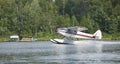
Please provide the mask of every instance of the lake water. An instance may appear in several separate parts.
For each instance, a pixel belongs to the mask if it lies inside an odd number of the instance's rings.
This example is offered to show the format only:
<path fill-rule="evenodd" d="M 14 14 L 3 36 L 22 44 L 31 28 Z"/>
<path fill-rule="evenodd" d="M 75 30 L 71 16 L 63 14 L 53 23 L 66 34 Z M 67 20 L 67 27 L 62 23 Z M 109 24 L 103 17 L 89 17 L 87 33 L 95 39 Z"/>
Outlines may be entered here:
<path fill-rule="evenodd" d="M 0 43 L 0 64 L 120 64 L 120 41 L 103 41 L 87 40 L 83 40 L 78 44 L 74 45 L 70 45 L 56 44 L 52 43 L 48 41 L 34 42 L 4 42 Z"/>

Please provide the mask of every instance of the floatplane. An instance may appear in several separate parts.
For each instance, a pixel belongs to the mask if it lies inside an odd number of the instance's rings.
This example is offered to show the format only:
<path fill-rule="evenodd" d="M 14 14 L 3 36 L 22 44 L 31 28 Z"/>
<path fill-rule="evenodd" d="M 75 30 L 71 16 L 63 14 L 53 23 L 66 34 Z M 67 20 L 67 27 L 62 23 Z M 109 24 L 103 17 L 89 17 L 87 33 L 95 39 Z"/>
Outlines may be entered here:
<path fill-rule="evenodd" d="M 88 30 L 88 28 L 79 26 L 75 26 L 73 27 L 61 28 L 57 28 L 56 31 L 58 33 L 62 35 L 64 35 L 62 36 L 69 38 L 67 37 L 72 38 L 77 38 L 90 39 L 101 39 L 102 38 L 102 34 L 101 30 L 97 30 L 94 34 L 89 34 L 81 31 Z M 58 44 L 73 44 L 78 43 L 81 41 L 79 40 L 67 40 L 63 38 L 64 39 L 50 39 L 51 42 Z"/>

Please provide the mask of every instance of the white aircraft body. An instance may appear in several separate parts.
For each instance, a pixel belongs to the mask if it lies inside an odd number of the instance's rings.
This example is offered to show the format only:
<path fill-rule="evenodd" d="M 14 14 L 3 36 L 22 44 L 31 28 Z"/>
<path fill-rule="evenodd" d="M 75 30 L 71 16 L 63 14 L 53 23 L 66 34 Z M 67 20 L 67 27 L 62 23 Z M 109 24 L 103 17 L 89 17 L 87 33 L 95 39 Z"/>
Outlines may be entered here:
<path fill-rule="evenodd" d="M 56 32 L 66 37 L 78 38 L 91 39 L 101 39 L 102 38 L 102 34 L 101 30 L 97 30 L 94 34 L 90 34 L 82 32 L 83 30 L 87 30 L 88 29 L 84 27 L 80 27 L 76 26 L 75 27 L 61 28 L 57 28 Z M 69 43 L 68 39 L 67 42 L 64 41 L 66 40 L 62 39 L 52 39 L 50 40 L 54 43 L 58 43 L 63 44 L 64 43 Z"/>

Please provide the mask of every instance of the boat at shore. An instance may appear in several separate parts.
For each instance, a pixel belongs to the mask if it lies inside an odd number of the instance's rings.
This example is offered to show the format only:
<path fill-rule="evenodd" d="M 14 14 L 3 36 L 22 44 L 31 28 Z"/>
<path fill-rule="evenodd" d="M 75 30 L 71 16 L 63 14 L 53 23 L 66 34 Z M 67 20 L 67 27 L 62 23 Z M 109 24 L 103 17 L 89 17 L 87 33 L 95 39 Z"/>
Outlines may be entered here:
<path fill-rule="evenodd" d="M 35 39 L 32 37 L 23 38 L 19 39 L 21 38 L 17 35 L 13 35 L 11 36 L 10 37 L 10 42 L 27 42 L 32 41 L 36 41 L 38 39 Z"/>

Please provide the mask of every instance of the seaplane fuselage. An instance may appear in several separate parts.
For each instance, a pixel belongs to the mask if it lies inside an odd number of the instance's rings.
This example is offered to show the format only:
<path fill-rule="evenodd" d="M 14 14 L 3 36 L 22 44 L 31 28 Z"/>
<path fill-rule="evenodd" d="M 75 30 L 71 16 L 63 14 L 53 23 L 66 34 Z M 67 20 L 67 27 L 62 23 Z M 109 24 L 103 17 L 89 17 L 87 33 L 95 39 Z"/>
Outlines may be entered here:
<path fill-rule="evenodd" d="M 67 28 L 59 28 L 55 31 L 58 31 L 56 32 L 66 37 L 78 38 L 91 39 L 101 39 L 101 35 L 100 37 L 101 34 L 101 31 L 99 30 L 95 31 L 97 32 L 93 34 L 90 34 L 79 31 L 72 29 L 74 30 Z M 99 33 L 99 34 L 98 35 L 98 33 Z"/>
<path fill-rule="evenodd" d="M 74 27 L 62 28 L 58 28 L 57 27 L 56 32 L 66 37 L 77 38 L 90 39 L 101 39 L 102 37 L 102 32 L 99 30 L 98 30 L 93 34 L 89 34 L 81 31 L 86 30 L 88 29 L 84 27 L 80 27 L 76 26 Z M 70 40 L 60 39 L 50 39 L 51 42 L 58 44 L 68 44 L 79 43 L 79 41 Z"/>

